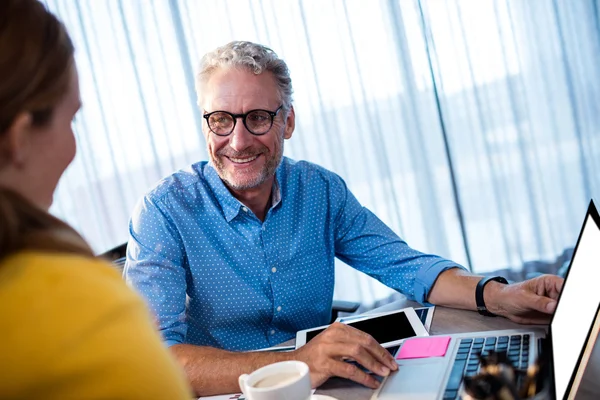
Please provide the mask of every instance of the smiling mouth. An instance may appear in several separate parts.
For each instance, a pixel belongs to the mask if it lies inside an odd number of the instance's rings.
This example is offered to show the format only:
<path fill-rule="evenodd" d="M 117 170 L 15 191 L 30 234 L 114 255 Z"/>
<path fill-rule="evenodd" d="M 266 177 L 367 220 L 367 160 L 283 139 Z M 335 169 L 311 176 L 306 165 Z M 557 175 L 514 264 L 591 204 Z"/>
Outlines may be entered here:
<path fill-rule="evenodd" d="M 258 158 L 259 155 L 255 155 L 250 157 L 245 158 L 241 158 L 227 157 L 228 159 L 234 163 L 239 164 L 246 164 L 251 162 Z"/>

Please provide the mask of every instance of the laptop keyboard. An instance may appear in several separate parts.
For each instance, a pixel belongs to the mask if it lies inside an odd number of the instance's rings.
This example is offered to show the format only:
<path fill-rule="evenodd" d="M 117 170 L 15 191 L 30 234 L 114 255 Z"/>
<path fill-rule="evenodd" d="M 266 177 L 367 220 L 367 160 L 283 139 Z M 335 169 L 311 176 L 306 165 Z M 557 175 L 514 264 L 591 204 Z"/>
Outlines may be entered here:
<path fill-rule="evenodd" d="M 508 359 L 516 369 L 527 369 L 529 362 L 530 334 L 522 335 L 503 336 L 480 338 L 467 338 L 461 340 L 444 394 L 443 400 L 455 400 L 458 396 L 460 386 L 464 375 L 469 376 L 477 375 L 480 366 L 479 355 L 486 357 L 490 351 L 503 352 L 507 352 Z"/>

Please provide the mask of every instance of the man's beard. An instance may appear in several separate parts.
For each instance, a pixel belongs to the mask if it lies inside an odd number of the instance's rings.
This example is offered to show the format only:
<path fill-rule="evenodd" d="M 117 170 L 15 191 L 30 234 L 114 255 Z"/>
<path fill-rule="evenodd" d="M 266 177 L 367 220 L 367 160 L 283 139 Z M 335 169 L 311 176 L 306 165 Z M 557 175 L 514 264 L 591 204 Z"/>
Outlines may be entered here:
<path fill-rule="evenodd" d="M 283 134 L 276 140 L 273 153 L 265 146 L 256 147 L 250 148 L 241 152 L 237 152 L 228 147 L 223 148 L 217 152 L 216 156 L 209 150 L 212 162 L 220 178 L 230 189 L 237 190 L 244 190 L 256 188 L 275 175 L 276 170 L 280 165 L 283 155 Z M 246 176 L 238 171 L 234 176 L 226 169 L 225 165 L 222 161 L 223 157 L 242 159 L 250 158 L 254 156 L 265 156 L 265 162 L 260 170 L 257 174 L 252 171 Z"/>

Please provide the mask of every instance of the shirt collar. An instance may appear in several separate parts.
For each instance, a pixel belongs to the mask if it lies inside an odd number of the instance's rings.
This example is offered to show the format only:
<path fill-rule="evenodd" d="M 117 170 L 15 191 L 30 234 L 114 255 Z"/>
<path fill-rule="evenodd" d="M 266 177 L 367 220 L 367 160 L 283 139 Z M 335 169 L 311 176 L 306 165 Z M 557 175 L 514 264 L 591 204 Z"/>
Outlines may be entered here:
<path fill-rule="evenodd" d="M 206 180 L 221 208 L 228 223 L 239 214 L 241 206 L 241 203 L 233 197 L 219 176 L 217 172 L 211 163 L 207 163 L 204 168 L 204 173 Z"/>
<path fill-rule="evenodd" d="M 243 204 L 233 196 L 222 181 L 213 165 L 211 163 L 207 163 L 204 168 L 204 174 L 208 184 L 212 190 L 223 212 L 228 223 L 239 214 Z M 271 202 L 271 208 L 273 208 L 281 202 L 281 192 L 278 177 L 280 168 L 278 168 L 275 177 L 272 189 Z"/>
<path fill-rule="evenodd" d="M 281 201 L 281 193 L 280 186 L 278 178 L 278 174 L 277 171 L 275 177 L 274 182 L 272 187 L 271 200 L 271 204 L 270 208 L 275 208 Z"/>

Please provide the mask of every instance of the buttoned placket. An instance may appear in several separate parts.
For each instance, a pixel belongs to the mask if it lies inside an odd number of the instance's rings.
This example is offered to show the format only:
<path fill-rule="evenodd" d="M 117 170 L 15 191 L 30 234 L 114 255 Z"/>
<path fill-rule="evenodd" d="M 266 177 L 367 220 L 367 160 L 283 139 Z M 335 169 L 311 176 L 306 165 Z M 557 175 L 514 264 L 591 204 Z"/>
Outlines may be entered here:
<path fill-rule="evenodd" d="M 273 209 L 271 208 L 268 212 L 266 217 L 262 224 L 260 234 L 266 263 L 270 276 L 269 275 L 273 301 L 273 309 L 272 324 L 281 316 L 283 309 L 282 305 L 278 303 L 275 288 L 275 282 L 277 278 L 278 271 L 278 267 L 273 259 L 271 246 L 269 246 L 269 236 L 267 227 L 269 226 L 273 217 Z M 277 344 L 273 338 L 278 330 L 271 326 L 268 331 L 271 343 L 272 344 Z"/>

